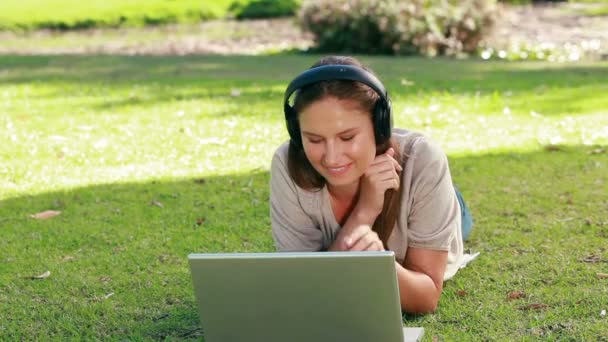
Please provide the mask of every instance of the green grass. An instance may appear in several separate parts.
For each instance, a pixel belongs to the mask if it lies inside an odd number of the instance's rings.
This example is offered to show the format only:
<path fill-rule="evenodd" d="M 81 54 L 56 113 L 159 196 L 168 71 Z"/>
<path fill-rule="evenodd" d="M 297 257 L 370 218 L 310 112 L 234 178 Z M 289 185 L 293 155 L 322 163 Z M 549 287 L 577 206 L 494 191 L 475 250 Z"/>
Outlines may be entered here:
<path fill-rule="evenodd" d="M 268 217 L 268 170 L 273 150 L 287 138 L 281 111 L 281 95 L 289 79 L 315 61 L 316 56 L 292 56 L 256 57 L 117 57 L 75 56 L 0 57 L 0 323 L 0 340 L 89 339 L 202 339 L 186 259 L 190 252 L 256 252 L 273 250 Z M 439 142 L 448 153 L 454 179 L 464 193 L 477 221 L 468 247 L 482 255 L 447 284 L 436 314 L 406 318 L 405 325 L 426 327 L 426 341 L 495 340 L 607 340 L 606 319 L 599 312 L 608 308 L 608 279 L 598 279 L 596 273 L 608 273 L 607 264 L 580 261 L 592 255 L 608 260 L 608 97 L 608 64 L 509 63 L 407 58 L 363 57 L 385 82 L 394 100 L 395 125 L 425 132 Z M 48 209 L 61 210 L 61 215 L 48 220 L 34 220 L 28 215 Z M 507 299 L 511 291 L 524 291 L 525 298 Z M 44 280 L 29 279 L 48 270 L 52 275 Z M 533 303 L 546 304 L 546 308 L 525 310 Z"/>
<path fill-rule="evenodd" d="M 132 0 L 93 0 L 89 1 L 67 0 L 51 0 L 47 1 L 37 0 L 5 0 L 0 3 L 0 30 L 24 30 L 48 28 L 55 29 L 71 29 L 101 27 L 138 26 L 173 23 L 194 22 L 207 19 L 224 17 L 232 0 Z"/>
<path fill-rule="evenodd" d="M 582 9 L 581 9 L 579 13 L 589 16 L 608 16 L 608 3 L 604 4 L 598 4 L 598 5 Z"/>

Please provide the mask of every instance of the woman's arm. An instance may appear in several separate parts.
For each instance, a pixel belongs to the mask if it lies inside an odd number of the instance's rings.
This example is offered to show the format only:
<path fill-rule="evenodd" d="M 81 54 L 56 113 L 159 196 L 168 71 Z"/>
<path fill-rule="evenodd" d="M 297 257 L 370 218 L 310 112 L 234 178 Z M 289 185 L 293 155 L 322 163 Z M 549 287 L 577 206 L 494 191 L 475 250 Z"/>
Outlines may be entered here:
<path fill-rule="evenodd" d="M 402 310 L 410 313 L 419 314 L 430 313 L 436 310 L 442 291 L 444 274 L 447 262 L 448 252 L 435 250 L 416 248 L 410 247 L 407 251 L 406 258 L 403 266 L 396 262 L 395 264 L 399 286 Z"/>
<path fill-rule="evenodd" d="M 296 185 L 289 175 L 286 163 L 287 156 L 286 147 L 282 146 L 273 157 L 271 167 L 270 192 L 270 213 L 272 232 L 276 247 L 278 251 L 320 251 L 323 247 L 323 242 L 322 233 L 315 225 L 311 218 L 303 209 L 298 196 L 298 190 Z"/>
<path fill-rule="evenodd" d="M 329 251 L 383 251 L 385 248 L 377 233 L 373 231 L 371 227 L 382 210 L 386 189 L 399 189 L 399 174 L 402 170 L 401 166 L 393 157 L 395 151 L 391 148 L 385 153 L 377 156 L 361 178 L 359 193 L 359 197 L 355 206 L 349 215 L 338 236 L 334 242 L 330 247 Z"/>

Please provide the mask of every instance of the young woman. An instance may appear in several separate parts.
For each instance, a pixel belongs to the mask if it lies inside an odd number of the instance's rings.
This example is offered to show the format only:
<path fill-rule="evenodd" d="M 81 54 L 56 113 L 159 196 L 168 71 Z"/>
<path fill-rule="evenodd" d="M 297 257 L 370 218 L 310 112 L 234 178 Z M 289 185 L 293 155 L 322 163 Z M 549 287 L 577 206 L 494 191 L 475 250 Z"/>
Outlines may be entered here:
<path fill-rule="evenodd" d="M 403 310 L 412 313 L 426 313 L 435 311 L 442 291 L 443 281 L 453 276 L 463 261 L 463 214 L 467 233 L 471 224 L 468 210 L 453 186 L 446 156 L 438 146 L 419 133 L 392 128 L 390 100 L 381 82 L 353 57 L 330 56 L 322 59 L 290 83 L 285 94 L 285 113 L 290 140 L 278 148 L 272 160 L 270 203 L 273 238 L 279 251 L 372 251 L 393 250 L 396 257 L 396 268 Z M 289 99 L 294 96 L 293 107 Z"/>

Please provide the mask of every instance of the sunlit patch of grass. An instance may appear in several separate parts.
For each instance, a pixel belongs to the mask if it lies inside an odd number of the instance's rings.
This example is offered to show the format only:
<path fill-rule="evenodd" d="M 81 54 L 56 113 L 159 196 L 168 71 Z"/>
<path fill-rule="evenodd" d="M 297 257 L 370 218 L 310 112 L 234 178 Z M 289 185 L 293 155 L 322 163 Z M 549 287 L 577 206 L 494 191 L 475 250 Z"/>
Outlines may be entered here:
<path fill-rule="evenodd" d="M 100 27 L 113 27 L 136 26 L 165 24 L 181 22 L 195 22 L 208 19 L 224 17 L 232 0 L 203 1 L 193 0 L 169 1 L 158 0 L 136 1 L 100 0 L 87 1 L 63 0 L 51 0 L 47 1 L 35 0 L 6 0 L 0 3 L 0 30 L 61 29 L 82 29 Z"/>
<path fill-rule="evenodd" d="M 175 57 L 66 56 L 0 57 L 0 266 L 0 339 L 199 339 L 199 324 L 185 256 L 192 252 L 256 252 L 273 250 L 268 211 L 268 171 L 273 151 L 287 138 L 282 111 L 282 93 L 290 79 L 313 63 L 318 56 L 279 55 L 252 57 L 235 56 Z M 433 137 L 448 152 L 453 178 L 465 195 L 475 217 L 474 233 L 466 245 L 482 255 L 447 284 L 437 314 L 407 318 L 406 325 L 426 327 L 428 339 L 437 336 L 439 340 L 521 340 L 540 338 L 590 340 L 608 338 L 601 313 L 608 295 L 604 280 L 595 275 L 604 271 L 604 263 L 584 260 L 607 260 L 608 224 L 608 97 L 608 63 L 559 64 L 536 62 L 516 63 L 360 56 L 386 84 L 393 99 L 396 126 L 421 131 Z M 62 212 L 49 220 L 35 220 L 29 215 L 46 210 Z M 50 270 L 50 276 L 40 281 L 30 278 Z M 512 291 L 522 291 L 522 297 L 509 299 Z"/>

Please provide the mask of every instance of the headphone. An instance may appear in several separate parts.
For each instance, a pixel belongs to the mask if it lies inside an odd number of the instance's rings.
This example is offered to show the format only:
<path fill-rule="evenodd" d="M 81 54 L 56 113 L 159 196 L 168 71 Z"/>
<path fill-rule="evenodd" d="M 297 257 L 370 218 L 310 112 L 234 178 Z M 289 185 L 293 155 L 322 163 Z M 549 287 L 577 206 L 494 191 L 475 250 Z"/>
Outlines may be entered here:
<path fill-rule="evenodd" d="M 372 88 L 379 96 L 372 111 L 372 119 L 374 130 L 376 146 L 384 143 L 391 137 L 392 125 L 392 111 L 390 98 L 382 83 L 371 73 L 359 67 L 350 65 L 323 65 L 309 69 L 298 76 L 290 82 L 285 92 L 284 99 L 284 111 L 288 133 L 292 142 L 296 144 L 299 148 L 303 147 L 296 110 L 288 103 L 292 94 L 300 89 L 318 82 L 334 80 L 343 80 L 358 81 Z"/>

